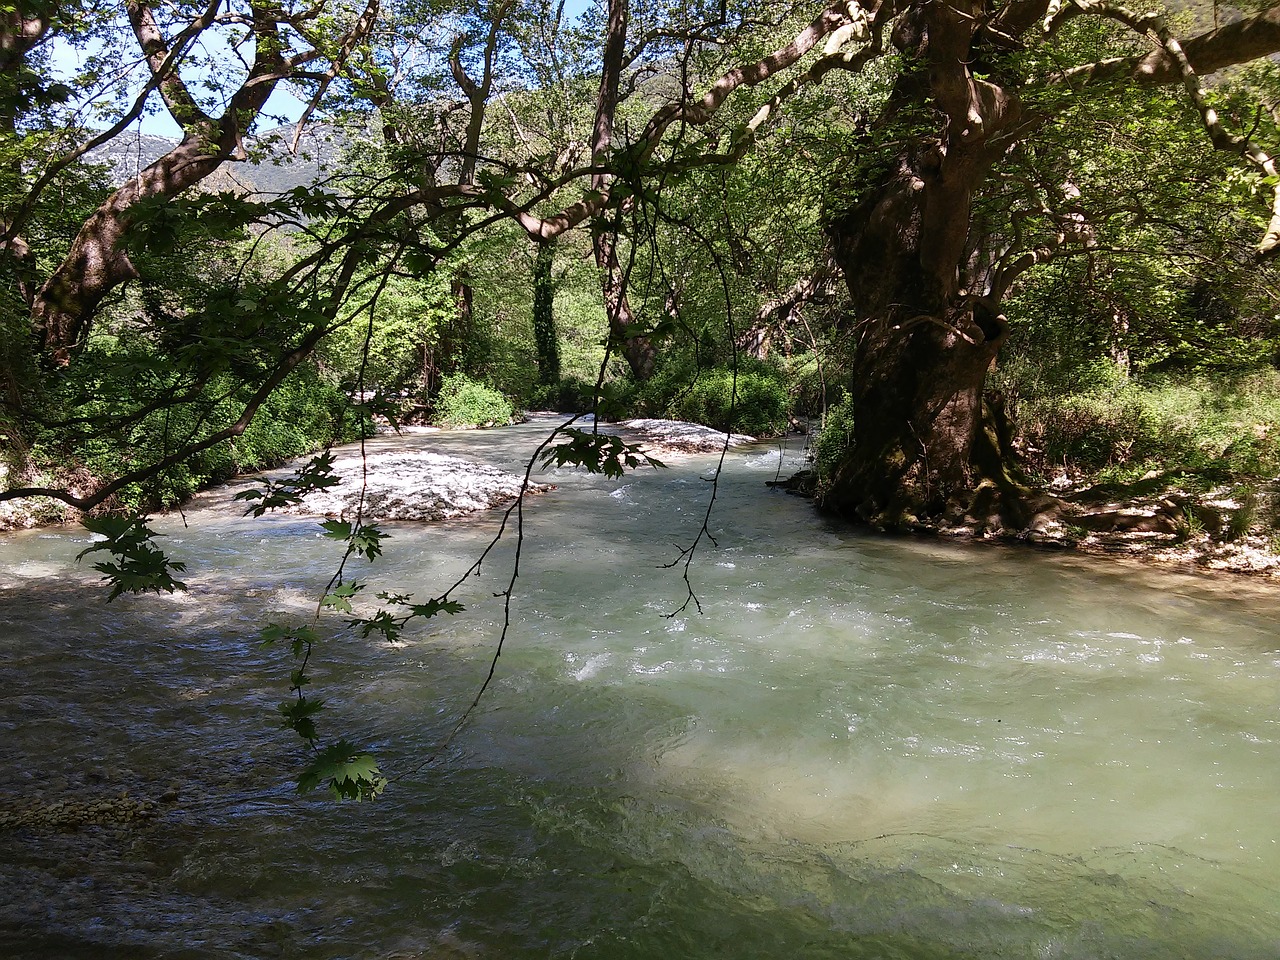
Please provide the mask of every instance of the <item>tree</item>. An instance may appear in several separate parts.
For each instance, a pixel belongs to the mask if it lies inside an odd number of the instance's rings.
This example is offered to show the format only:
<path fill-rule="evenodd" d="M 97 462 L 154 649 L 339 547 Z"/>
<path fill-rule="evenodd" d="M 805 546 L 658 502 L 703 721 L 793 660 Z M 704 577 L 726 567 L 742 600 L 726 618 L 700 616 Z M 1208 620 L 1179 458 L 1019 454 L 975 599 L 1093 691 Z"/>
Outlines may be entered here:
<path fill-rule="evenodd" d="M 146 111 L 156 97 L 183 133 L 173 149 L 113 191 L 84 222 L 60 263 L 30 293 L 30 314 L 39 349 L 51 361 L 65 365 L 84 340 L 95 311 L 111 291 L 139 275 L 126 248 L 126 238 L 143 205 L 176 196 L 210 176 L 225 161 L 247 157 L 245 142 L 275 88 L 287 80 L 310 87 L 321 97 L 356 48 L 366 38 L 379 13 L 377 0 L 355 10 L 302 5 L 287 7 L 256 2 L 161 5 L 129 0 L 118 7 L 105 3 L 91 11 L 73 8 L 69 17 L 57 10 L 18 12 L 0 27 L 0 45 L 9 67 L 20 76 L 34 67 L 32 60 L 40 45 L 56 40 L 76 44 L 107 41 L 109 51 L 74 81 L 76 90 L 61 84 L 43 86 L 47 96 L 73 105 L 60 134 L 68 146 L 50 153 L 43 164 L 31 167 L 25 190 L 5 200 L 3 249 L 20 251 L 28 221 L 41 194 L 91 149 L 115 137 Z M 115 111 L 106 130 L 89 132 L 79 116 L 87 105 Z M 126 80 L 131 58 L 146 71 L 142 89 L 131 96 Z M 108 27 L 126 26 L 135 52 L 111 44 Z M 112 61 L 121 63 L 104 91 L 99 70 Z M 199 91 L 215 82 L 213 98 Z M 226 50 L 225 58 L 199 51 Z"/>
<path fill-rule="evenodd" d="M 1053 504 L 1027 487 L 1015 466 L 1001 409 L 984 396 L 985 379 L 1010 331 L 1002 303 L 1021 274 L 1085 239 L 1075 210 L 1060 202 L 1066 184 L 1042 184 L 1012 205 L 999 227 L 978 220 L 976 209 L 998 182 L 999 172 L 1051 134 L 1056 110 L 1097 89 L 1112 94 L 1134 84 L 1181 83 L 1215 147 L 1243 154 L 1269 177 L 1276 172 L 1270 157 L 1243 134 L 1228 133 L 1200 85 L 1199 75 L 1262 55 L 1277 46 L 1280 12 L 1273 9 L 1179 44 L 1161 19 L 1135 17 L 1116 5 L 1080 0 L 1070 4 L 1015 1 L 1007 4 L 882 4 L 871 9 L 876 41 L 884 31 L 903 65 L 878 116 L 867 123 L 866 148 L 880 151 L 852 189 L 853 198 L 832 211 L 827 229 L 849 289 L 856 346 L 848 380 L 854 411 L 852 442 L 820 494 L 825 508 L 881 526 L 910 527 L 945 521 L 1021 529 Z M 1070 62 L 1073 28 L 1092 17 L 1123 25 L 1150 46 L 1086 63 Z M 1057 228 L 1040 246 L 1017 242 L 1018 219 L 1041 216 Z M 1277 242 L 1275 218 L 1258 250 L 1268 256 Z"/>
<path fill-rule="evenodd" d="M 42 192 L 92 144 L 120 130 L 156 95 L 185 132 L 179 147 L 108 197 L 83 223 L 66 256 L 28 290 L 32 323 L 47 361 L 69 363 L 108 293 L 139 273 L 133 252 L 164 247 L 184 216 L 225 230 L 272 229 L 288 218 L 302 234 L 295 261 L 251 288 L 235 288 L 221 316 L 210 302 L 201 339 L 185 344 L 195 383 L 212 368 L 200 351 L 260 357 L 251 400 L 233 421 L 212 424 L 186 444 L 189 451 L 237 434 L 262 400 L 336 328 L 374 310 L 392 276 L 445 270 L 470 237 L 503 220 L 541 245 L 588 225 L 614 342 L 640 379 L 657 363 L 654 322 L 678 314 L 695 286 L 670 275 L 632 301 L 634 269 L 657 262 L 642 246 L 683 229 L 724 245 L 711 259 L 756 287 L 762 311 L 776 300 L 782 313 L 840 271 L 851 297 L 845 330 L 854 342 L 846 378 L 855 408 L 853 442 L 820 491 L 825 507 L 884 526 L 968 519 L 980 525 L 1024 526 L 1041 503 L 1016 471 L 999 407 L 983 399 L 987 374 L 1010 330 L 1002 304 L 1026 272 L 1087 244 L 1098 210 L 1072 194 L 1084 180 L 1052 149 L 1058 119 L 1082 103 L 1096 110 L 1134 87 L 1179 83 L 1211 141 L 1273 176 L 1271 157 L 1251 141 L 1251 120 L 1220 117 L 1201 88 L 1199 74 L 1253 59 L 1280 46 L 1280 15 L 1269 9 L 1180 44 L 1163 23 L 1095 0 L 1016 0 L 998 7 L 981 0 L 946 7 L 900 0 L 783 9 L 752 2 L 681 10 L 613 0 L 582 31 L 569 30 L 545 3 L 397 9 L 377 2 L 349 9 L 214 6 L 202 8 L 101 7 L 96 16 L 128 25 L 147 78 L 142 93 L 126 97 L 115 126 L 30 167 L 29 182 L 6 206 L 6 253 L 13 277 L 30 278 L 22 236 Z M 801 124 L 830 125 L 838 96 L 807 120 L 803 109 L 825 86 L 848 91 L 837 140 L 846 157 L 827 172 L 822 214 L 829 251 L 814 250 L 817 273 L 787 267 L 763 278 L 734 229 L 708 228 L 698 202 L 663 203 L 697 172 L 738 165 L 775 121 L 793 111 Z M 385 159 L 382 167 L 354 168 L 328 187 L 263 203 L 228 197 L 197 199 L 181 193 L 241 147 L 271 88 L 287 81 L 307 90 L 312 105 L 379 111 Z M 11 18 L 1 50 L 31 68 L 46 101 L 65 96 L 39 72 L 39 38 L 90 29 L 36 12 Z M 217 31 L 255 54 L 227 77 L 211 72 L 217 103 L 199 96 L 182 71 L 195 39 Z M 566 136 L 523 122 L 514 105 L 520 96 L 584 89 L 588 66 L 600 72 L 593 100 L 561 111 Z M 174 382 L 150 402 L 162 406 L 189 388 Z M 423 42 L 433 28 L 453 37 L 443 49 Z M 466 313 L 466 279 L 458 275 L 455 298 Z M 284 327 L 255 321 L 265 311 L 278 313 Z M 578 116 L 593 117 L 590 136 L 580 137 Z"/>
<path fill-rule="evenodd" d="M 560 356 L 554 310 L 554 283 L 552 273 L 554 262 L 554 243 L 538 244 L 535 259 L 533 281 L 533 323 L 540 382 L 544 384 L 553 384 L 559 381 L 561 373 Z"/>

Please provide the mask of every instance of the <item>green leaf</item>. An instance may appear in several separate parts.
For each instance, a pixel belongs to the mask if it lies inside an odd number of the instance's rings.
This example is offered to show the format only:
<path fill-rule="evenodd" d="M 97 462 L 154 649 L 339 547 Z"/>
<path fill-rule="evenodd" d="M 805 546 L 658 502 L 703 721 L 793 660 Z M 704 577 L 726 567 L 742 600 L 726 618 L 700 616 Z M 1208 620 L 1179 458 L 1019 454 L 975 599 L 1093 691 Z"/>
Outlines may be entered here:
<path fill-rule="evenodd" d="M 323 708 L 324 700 L 299 697 L 280 703 L 277 708 L 283 719 L 281 726 L 292 729 L 309 742 L 313 743 L 319 738 L 313 717 Z"/>
<path fill-rule="evenodd" d="M 274 623 L 270 623 L 261 630 L 259 635 L 263 644 L 267 645 L 284 640 L 299 641 L 305 644 L 316 644 L 320 638 L 310 626 L 285 627 Z"/>
<path fill-rule="evenodd" d="M 360 590 L 364 589 L 364 584 L 353 581 L 338 587 L 323 597 L 321 601 L 322 606 L 345 613 L 353 612 L 352 600 Z"/>
<path fill-rule="evenodd" d="M 297 788 L 299 793 L 306 793 L 326 783 L 334 799 L 372 800 L 383 791 L 387 782 L 372 755 L 360 752 L 358 748 L 345 741 L 339 741 L 320 752 L 300 774 Z"/>
<path fill-rule="evenodd" d="M 239 492 L 232 499 L 245 501 L 258 500 L 262 502 L 249 508 L 246 513 L 258 517 L 271 510 L 296 505 L 314 490 L 323 489 L 339 484 L 342 479 L 333 473 L 334 456 L 331 451 L 324 451 L 314 457 L 285 480 L 275 481 L 267 480 L 264 489 L 253 488 Z"/>
<path fill-rule="evenodd" d="M 77 561 L 96 551 L 105 550 L 116 558 L 115 562 L 103 561 L 93 565 L 112 586 L 107 599 L 109 603 L 124 592 L 174 592 L 186 589 L 186 584 L 172 576 L 185 571 L 185 563 L 171 560 L 150 541 L 158 535 L 147 526 L 145 516 L 117 515 L 84 518 L 83 525 L 92 532 L 104 537 L 103 541 L 91 545 L 77 555 Z"/>
<path fill-rule="evenodd" d="M 382 554 L 381 542 L 389 536 L 374 525 L 363 525 L 350 535 L 350 541 L 353 551 L 364 556 L 371 561 Z"/>
<path fill-rule="evenodd" d="M 327 538 L 337 540 L 349 540 L 352 533 L 352 524 L 348 522 L 339 520 L 329 520 L 321 523 L 320 526 L 326 531 L 324 535 Z"/>
<path fill-rule="evenodd" d="M 629 470 L 646 464 L 657 469 L 665 466 L 662 462 L 644 453 L 638 445 L 625 443 L 621 438 L 610 434 L 594 434 L 568 427 L 563 433 L 569 439 L 565 442 L 552 447 L 543 454 L 542 461 L 544 465 L 553 464 L 557 466 L 580 466 L 592 473 L 600 473 L 612 478 L 620 478 Z"/>

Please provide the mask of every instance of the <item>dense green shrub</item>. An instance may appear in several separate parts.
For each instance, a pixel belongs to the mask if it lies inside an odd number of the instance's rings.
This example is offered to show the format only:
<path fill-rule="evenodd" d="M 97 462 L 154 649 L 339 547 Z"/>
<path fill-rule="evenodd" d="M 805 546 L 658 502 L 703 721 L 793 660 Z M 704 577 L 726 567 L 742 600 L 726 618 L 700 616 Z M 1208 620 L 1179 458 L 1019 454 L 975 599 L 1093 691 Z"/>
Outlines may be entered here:
<path fill-rule="evenodd" d="M 514 419 L 515 413 L 512 403 L 505 395 L 489 386 L 471 379 L 464 374 L 454 374 L 445 378 L 435 402 L 437 424 L 448 427 L 489 426 L 511 423 Z"/>
<path fill-rule="evenodd" d="M 637 412 L 649 416 L 663 417 L 703 424 L 720 430 L 733 431 L 759 436 L 777 435 L 787 429 L 792 403 L 785 376 L 779 371 L 765 362 L 746 360 L 741 363 L 735 379 L 732 367 L 720 366 L 696 372 L 681 364 L 669 365 L 637 390 L 634 403 Z"/>
<path fill-rule="evenodd" d="M 784 374 L 789 385 L 793 413 L 798 416 L 819 417 L 843 395 L 841 388 L 829 381 L 831 370 L 826 364 L 830 362 L 829 356 L 825 362 L 816 351 L 795 354 L 782 361 Z"/>
<path fill-rule="evenodd" d="M 813 442 L 812 453 L 819 486 L 829 481 L 836 467 L 853 442 L 854 411 L 852 398 L 844 391 L 840 400 L 828 408 L 824 421 Z"/>

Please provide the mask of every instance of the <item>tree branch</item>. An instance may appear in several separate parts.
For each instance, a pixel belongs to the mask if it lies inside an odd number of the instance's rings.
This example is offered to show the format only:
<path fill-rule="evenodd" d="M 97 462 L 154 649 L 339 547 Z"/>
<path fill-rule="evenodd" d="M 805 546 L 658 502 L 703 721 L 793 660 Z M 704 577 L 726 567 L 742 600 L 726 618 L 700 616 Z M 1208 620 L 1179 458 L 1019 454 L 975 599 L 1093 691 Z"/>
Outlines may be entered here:
<path fill-rule="evenodd" d="M 1157 15 L 1137 15 L 1122 5 L 1102 0 L 1071 0 L 1081 10 L 1121 22 L 1136 32 L 1149 36 L 1160 45 L 1160 64 L 1169 64 L 1170 78 L 1180 80 L 1200 115 L 1202 124 L 1215 148 L 1244 157 L 1262 172 L 1273 184 L 1272 210 L 1267 229 L 1256 249 L 1257 256 L 1270 257 L 1280 253 L 1280 169 L 1271 155 L 1246 137 L 1233 135 L 1224 127 L 1216 111 L 1208 102 L 1206 93 L 1186 50 L 1170 30 L 1164 17 Z M 1280 8 L 1275 8 L 1249 21 L 1255 25 L 1260 21 L 1273 22 L 1274 30 L 1258 28 L 1257 34 L 1245 34 L 1260 42 L 1264 37 L 1280 48 Z M 1244 62 L 1240 59 L 1221 61 L 1221 65 Z M 1220 37 L 1228 28 L 1223 28 L 1212 34 Z M 1254 52 L 1243 60 L 1254 59 L 1261 53 Z M 1230 37 L 1238 37 L 1241 31 L 1235 31 Z"/>

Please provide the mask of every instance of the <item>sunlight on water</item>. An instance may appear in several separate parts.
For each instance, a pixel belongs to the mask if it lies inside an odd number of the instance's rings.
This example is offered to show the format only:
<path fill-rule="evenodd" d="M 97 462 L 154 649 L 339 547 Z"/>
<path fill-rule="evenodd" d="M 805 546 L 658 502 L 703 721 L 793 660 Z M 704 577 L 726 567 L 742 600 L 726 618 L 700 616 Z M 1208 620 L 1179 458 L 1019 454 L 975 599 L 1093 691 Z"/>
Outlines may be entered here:
<path fill-rule="evenodd" d="M 240 518 L 224 491 L 159 524 L 174 555 L 188 562 L 189 594 L 102 602 L 93 570 L 72 563 L 86 538 L 75 529 L 11 535 L 0 542 L 0 677 L 8 775 L 0 813 L 41 798 L 157 797 L 172 785 L 179 795 L 144 824 L 0 831 L 0 952 L 9 957 L 371 957 L 1275 957 L 1279 951 L 1280 653 L 1271 588 L 1041 553 L 873 538 L 817 518 L 806 503 L 762 486 L 799 465 L 800 451 L 763 445 L 730 455 L 713 516 L 684 584 L 680 559 L 704 517 L 714 457 L 670 456 L 672 468 L 611 481 L 554 470 L 555 491 L 530 500 L 511 635 L 483 708 L 440 763 L 423 766 L 474 692 L 493 652 L 512 547 L 500 548 L 460 591 L 468 613 L 415 631 L 395 648 L 345 635 L 334 621 L 317 670 L 318 694 L 332 698 L 326 728 L 375 745 L 395 781 L 377 804 L 340 807 L 290 792 L 299 752 L 271 718 L 287 686 L 288 658 L 255 640 L 266 617 L 306 619 L 336 563 L 334 547 L 306 517 Z M 373 587 L 432 596 L 462 573 L 497 523 L 488 518 L 429 526 L 394 524 Z M 380 450 L 415 444 L 515 468 L 546 422 L 506 430 L 377 440 Z"/>

